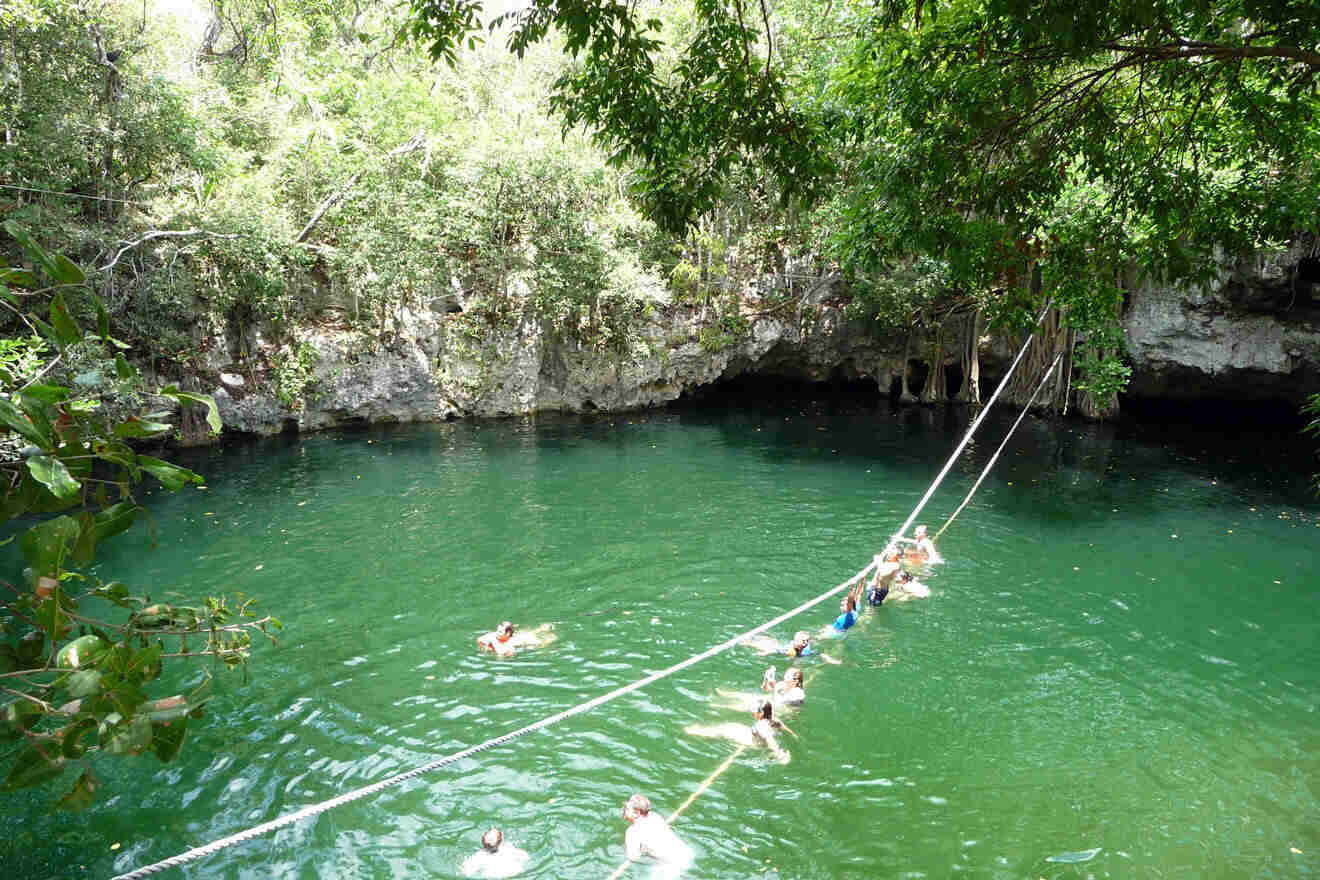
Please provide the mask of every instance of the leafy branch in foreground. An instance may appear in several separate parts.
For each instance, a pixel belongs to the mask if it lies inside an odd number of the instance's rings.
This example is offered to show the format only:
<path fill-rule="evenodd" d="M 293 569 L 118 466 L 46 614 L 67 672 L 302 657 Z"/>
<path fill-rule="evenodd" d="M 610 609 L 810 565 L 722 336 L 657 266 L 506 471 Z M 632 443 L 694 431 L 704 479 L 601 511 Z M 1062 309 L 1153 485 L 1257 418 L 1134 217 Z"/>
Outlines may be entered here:
<path fill-rule="evenodd" d="M 211 691 L 209 672 L 188 690 L 161 697 L 149 691 L 162 678 L 164 660 L 181 657 L 211 658 L 229 668 L 246 668 L 254 631 L 270 636 L 278 620 L 254 617 L 251 600 L 210 597 L 194 608 L 153 603 L 131 595 L 125 585 L 86 574 L 101 542 L 127 530 L 144 510 L 133 493 L 150 476 L 172 491 L 203 480 L 187 469 L 138 452 L 129 441 L 158 438 L 174 430 L 167 412 L 124 414 L 125 401 L 135 399 L 141 377 L 122 355 L 126 346 L 111 335 L 106 310 L 86 286 L 83 271 L 64 255 L 50 255 L 12 221 L 4 226 L 31 262 L 31 267 L 0 268 L 0 302 L 37 340 L 10 340 L 0 364 L 0 524 L 21 517 L 30 522 L 3 543 L 17 542 L 26 566 L 18 583 L 0 581 L 0 741 L 20 744 L 2 760 L 9 765 L 0 790 L 15 790 L 52 781 L 74 765 L 83 771 L 58 804 L 75 809 L 91 804 L 100 785 L 91 765 L 96 756 L 154 754 L 164 762 L 175 758 L 183 744 L 189 719 L 199 717 Z M 38 381 L 54 374 L 66 356 L 85 366 L 96 352 L 116 351 L 65 385 Z M 157 393 L 180 403 L 206 406 L 212 431 L 222 427 L 213 400 L 170 386 Z M 67 301 L 87 302 L 95 314 L 96 334 L 84 332 Z M 24 308 L 26 303 L 48 301 L 48 320 Z"/>

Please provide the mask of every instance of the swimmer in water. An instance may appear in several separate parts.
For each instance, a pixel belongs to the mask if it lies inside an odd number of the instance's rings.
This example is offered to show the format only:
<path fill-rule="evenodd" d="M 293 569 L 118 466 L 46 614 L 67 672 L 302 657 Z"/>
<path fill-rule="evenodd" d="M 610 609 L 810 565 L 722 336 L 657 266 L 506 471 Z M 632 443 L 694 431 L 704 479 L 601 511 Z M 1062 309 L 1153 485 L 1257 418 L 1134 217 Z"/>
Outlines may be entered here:
<path fill-rule="evenodd" d="M 776 731 L 788 729 L 774 717 L 773 702 L 764 699 L 753 712 L 753 723 L 749 725 L 737 723 L 728 723 L 710 726 L 690 726 L 685 728 L 685 732 L 693 735 L 728 739 L 748 747 L 764 744 L 779 763 L 786 764 L 790 761 L 790 754 L 780 746 L 777 740 Z"/>
<path fill-rule="evenodd" d="M 914 545 L 915 554 L 919 562 L 926 564 L 938 564 L 944 561 L 937 552 L 932 540 L 927 533 L 927 527 L 919 524 L 914 531 L 914 539 L 902 539 Z"/>
<path fill-rule="evenodd" d="M 787 670 L 782 681 L 776 682 L 774 667 L 770 667 L 763 678 L 762 689 L 771 692 L 776 701 L 785 706 L 801 706 L 805 700 L 804 679 L 802 668 L 792 667 Z"/>
<path fill-rule="evenodd" d="M 881 605 L 893 587 L 896 578 L 902 570 L 902 564 L 899 560 L 897 551 L 893 551 L 884 557 L 880 553 L 876 555 L 873 561 L 875 569 L 871 582 L 866 591 L 867 603 L 873 606 Z"/>
<path fill-rule="evenodd" d="M 902 572 L 898 577 L 891 595 L 892 601 L 904 601 L 915 598 L 926 598 L 930 596 L 930 588 L 917 580 L 908 572 Z"/>
<path fill-rule="evenodd" d="M 466 859 L 461 866 L 461 872 L 465 877 L 484 878 L 510 878 L 522 872 L 530 860 L 530 855 L 525 851 L 512 844 L 505 843 L 502 831 L 497 828 L 491 828 L 481 837 L 482 849 Z"/>
<path fill-rule="evenodd" d="M 856 623 L 859 616 L 859 604 L 865 585 L 865 578 L 859 577 L 856 583 L 840 601 L 840 614 L 832 624 L 824 628 L 821 635 L 826 637 L 840 635 Z"/>
<path fill-rule="evenodd" d="M 547 645 L 554 640 L 552 624 L 545 624 L 531 631 L 518 633 L 513 623 L 509 621 L 502 621 L 496 629 L 477 638 L 477 644 L 480 649 L 490 651 L 498 656 L 509 657 L 521 650 Z"/>
<path fill-rule="evenodd" d="M 660 814 L 653 812 L 649 799 L 640 794 L 635 794 L 626 801 L 622 813 L 623 819 L 630 824 L 625 835 L 625 847 L 628 860 L 640 860 L 644 855 L 656 859 L 656 880 L 675 880 L 691 863 L 694 857 L 691 848 L 680 839 Z"/>
<path fill-rule="evenodd" d="M 766 669 L 762 681 L 762 691 L 769 691 L 777 707 L 781 709 L 794 709 L 800 707 L 805 701 L 803 670 L 795 666 L 786 671 L 783 680 L 776 681 L 776 669 L 772 666 Z M 763 693 L 735 692 L 717 688 L 716 693 L 719 699 L 714 703 L 720 707 L 754 712 L 765 700 Z"/>

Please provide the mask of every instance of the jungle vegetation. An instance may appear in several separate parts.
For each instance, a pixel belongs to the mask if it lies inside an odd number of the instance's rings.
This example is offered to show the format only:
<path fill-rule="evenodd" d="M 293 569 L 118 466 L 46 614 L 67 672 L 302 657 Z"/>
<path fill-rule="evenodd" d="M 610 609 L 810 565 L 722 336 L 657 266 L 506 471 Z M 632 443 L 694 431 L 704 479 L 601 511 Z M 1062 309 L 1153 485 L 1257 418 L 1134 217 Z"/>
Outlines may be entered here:
<path fill-rule="evenodd" d="M 176 424 L 144 413 L 174 401 L 210 409 L 186 381 L 224 366 L 268 379 L 291 408 L 307 398 L 317 354 L 302 331 L 326 323 L 350 331 L 363 349 L 389 344 L 407 311 L 463 297 L 451 320 L 472 338 L 523 319 L 599 351 L 627 352 L 639 317 L 669 301 L 690 304 L 704 315 L 703 345 L 723 347 L 747 332 L 749 299 L 767 314 L 824 280 L 840 286 L 852 317 L 875 332 L 936 339 L 932 363 L 955 351 L 972 367 L 982 333 L 1045 327 L 1039 361 L 1065 352 L 1077 405 L 1092 416 L 1111 412 L 1127 375 L 1118 318 L 1125 292 L 1145 283 L 1203 284 L 1226 275 L 1242 260 L 1320 236 L 1320 6 L 1279 0 L 1105 0 L 1084 4 L 1031 0 L 534 0 L 514 7 L 464 0 L 147 0 L 14 0 L 0 7 L 0 239 L 4 333 L 0 343 L 7 517 L 38 517 L 20 541 L 29 573 L 13 579 L 5 636 L 4 734 L 27 749 L 8 765 L 11 786 L 43 781 L 99 752 L 173 754 L 173 722 L 199 709 L 203 693 L 143 715 L 169 630 L 179 637 L 237 621 L 231 604 L 150 610 L 123 587 L 84 576 L 95 545 L 135 520 L 141 479 L 182 486 L 201 479 L 125 442 L 206 429 L 196 414 Z M 103 667 L 59 666 L 65 645 L 86 638 Z M 125 605 L 120 624 L 83 613 L 82 601 Z M 247 649 L 222 640 L 205 651 L 233 660 Z M 82 803 L 96 780 L 85 774 L 67 796 Z M 81 698 L 94 719 L 60 709 Z M 919 396 L 939 394 L 936 370 Z"/>

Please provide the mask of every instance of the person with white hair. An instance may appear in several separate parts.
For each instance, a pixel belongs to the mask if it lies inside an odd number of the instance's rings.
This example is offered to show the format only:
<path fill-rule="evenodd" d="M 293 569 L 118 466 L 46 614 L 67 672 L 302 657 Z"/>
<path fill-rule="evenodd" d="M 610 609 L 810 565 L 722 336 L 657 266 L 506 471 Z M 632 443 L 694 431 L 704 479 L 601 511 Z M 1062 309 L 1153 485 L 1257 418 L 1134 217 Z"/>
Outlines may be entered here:
<path fill-rule="evenodd" d="M 625 835 L 625 847 L 628 860 L 638 860 L 646 855 L 656 861 L 656 880 L 675 880 L 693 861 L 693 853 L 690 847 L 680 839 L 661 815 L 653 811 L 651 803 L 647 797 L 641 794 L 634 794 L 626 802 L 623 808 L 623 818 L 629 825 Z"/>

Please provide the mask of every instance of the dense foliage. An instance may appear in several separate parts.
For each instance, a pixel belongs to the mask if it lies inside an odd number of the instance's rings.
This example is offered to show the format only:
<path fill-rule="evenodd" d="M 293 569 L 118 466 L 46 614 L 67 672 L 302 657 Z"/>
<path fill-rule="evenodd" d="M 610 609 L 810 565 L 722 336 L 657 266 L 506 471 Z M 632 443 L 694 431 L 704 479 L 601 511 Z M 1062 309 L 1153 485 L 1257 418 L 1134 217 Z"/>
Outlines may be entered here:
<path fill-rule="evenodd" d="M 1320 147 L 1320 8 L 1285 2 L 1170 0 L 1061 4 L 1047 0 L 887 0 L 877 3 L 697 2 L 695 23 L 666 29 L 650 8 L 599 0 L 538 0 L 513 16 L 512 49 L 520 52 L 558 25 L 576 65 L 556 81 L 554 101 L 568 123 L 585 125 L 616 157 L 643 165 L 647 203 L 659 221 L 674 229 L 711 209 L 739 162 L 750 162 L 772 177 L 783 194 L 818 198 L 817 231 L 856 281 L 872 315 L 902 325 L 921 309 L 924 289 L 885 280 L 932 259 L 943 285 L 939 305 L 982 309 L 992 324 L 1026 327 L 1043 302 L 1051 302 L 1081 336 L 1082 379 L 1101 397 L 1120 387 L 1126 374 L 1116 319 L 1125 286 L 1151 278 L 1188 282 L 1206 280 L 1245 255 L 1320 227 L 1320 171 L 1312 160 Z M 472 0 L 413 0 L 414 29 L 441 58 L 478 24 L 481 4 Z"/>
<path fill-rule="evenodd" d="M 159 696 L 180 685 L 177 674 L 162 682 L 166 659 L 212 657 L 231 667 L 246 663 L 253 629 L 265 632 L 272 619 L 252 620 L 251 601 L 207 597 L 196 607 L 154 603 L 91 571 L 99 544 L 131 528 L 145 510 L 139 497 L 144 481 L 158 482 L 173 491 L 202 481 L 200 475 L 142 452 L 132 444 L 175 432 L 165 413 L 136 413 L 144 393 L 138 372 L 122 355 L 126 345 L 110 334 L 107 314 L 99 299 L 86 290 L 84 271 L 64 255 L 49 253 L 11 220 L 5 230 L 22 245 L 31 267 L 0 268 L 0 303 L 31 332 L 27 338 L 11 340 L 0 357 L 0 423 L 5 427 L 0 523 L 14 523 L 4 544 L 16 541 L 26 564 L 19 582 L 0 581 L 0 740 L 19 745 L 4 755 L 4 791 L 51 782 L 75 767 L 82 771 L 58 803 L 76 809 L 91 803 L 102 783 L 94 770 L 96 758 L 149 753 L 170 762 L 182 748 L 190 718 L 199 717 L 209 697 L 210 674 L 205 671 L 182 692 Z M 218 432 L 220 423 L 213 400 L 171 386 L 158 391 L 158 397 L 206 408 L 209 427 Z M 93 307 L 96 332 L 85 332 L 69 305 L 77 297 Z M 48 321 L 28 309 L 44 305 Z"/>

